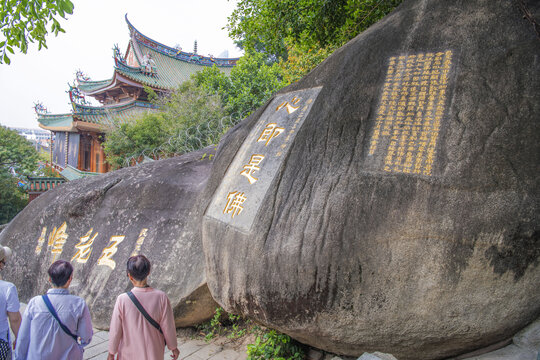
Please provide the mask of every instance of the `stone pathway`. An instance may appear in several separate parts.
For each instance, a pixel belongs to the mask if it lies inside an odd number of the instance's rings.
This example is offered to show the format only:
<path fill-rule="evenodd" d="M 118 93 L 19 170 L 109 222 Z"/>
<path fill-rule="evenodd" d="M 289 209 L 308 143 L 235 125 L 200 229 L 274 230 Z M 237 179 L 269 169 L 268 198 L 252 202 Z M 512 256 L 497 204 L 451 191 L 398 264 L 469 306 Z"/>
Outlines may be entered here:
<path fill-rule="evenodd" d="M 241 351 L 236 350 L 226 341 L 219 340 L 208 343 L 202 340 L 178 337 L 180 355 L 179 359 L 184 360 L 246 360 L 247 356 L 245 349 Z M 109 332 L 105 331 L 94 329 L 94 334 L 91 343 L 85 349 L 84 355 L 83 359 L 102 360 L 106 360 L 108 353 L 108 346 Z M 21 303 L 20 313 L 23 314 L 27 304 Z M 165 354 L 165 359 L 169 360 L 171 352 L 167 350 Z"/>
<path fill-rule="evenodd" d="M 216 342 L 207 343 L 202 340 L 178 338 L 180 354 L 179 359 L 186 360 L 246 360 L 248 355 L 244 352 L 240 352 L 222 343 Z M 108 353 L 108 331 L 95 330 L 94 335 L 91 343 L 85 348 L 84 359 L 101 360 L 106 360 Z M 166 351 L 165 356 L 166 360 L 170 359 L 170 351 Z"/>
<path fill-rule="evenodd" d="M 461 356 L 454 359 L 473 360 L 540 360 L 540 318 L 514 336 L 513 343 L 505 347 L 480 355 L 469 354 L 469 356 Z M 247 360 L 246 348 L 245 345 L 238 346 L 233 346 L 233 343 L 227 339 L 218 339 L 208 343 L 202 340 L 185 337 L 178 337 L 178 341 L 180 353 L 179 359 L 184 360 Z M 85 348 L 84 359 L 101 360 L 106 360 L 108 353 L 108 346 L 109 332 L 95 329 L 91 343 Z M 323 357 L 322 353 L 315 351 L 310 351 L 307 355 L 307 360 L 335 360 L 354 359 L 346 357 L 342 358 L 328 354 Z M 165 359 L 169 360 L 171 352 L 167 350 L 165 354 Z M 21 315 L 24 311 L 27 304 L 21 303 Z"/>

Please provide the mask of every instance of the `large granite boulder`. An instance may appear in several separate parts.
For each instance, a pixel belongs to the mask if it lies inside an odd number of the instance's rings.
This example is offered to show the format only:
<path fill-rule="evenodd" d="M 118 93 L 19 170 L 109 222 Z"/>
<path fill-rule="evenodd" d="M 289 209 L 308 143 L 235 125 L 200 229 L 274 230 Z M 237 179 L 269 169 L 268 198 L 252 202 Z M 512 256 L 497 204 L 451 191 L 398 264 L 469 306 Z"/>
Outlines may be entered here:
<path fill-rule="evenodd" d="M 274 98 L 229 133 L 221 144 L 206 191 L 207 209 L 204 216 L 203 237 L 209 287 L 214 299 L 228 311 L 244 313 L 301 341 L 332 352 L 355 356 L 374 351 L 394 354 L 398 359 L 442 359 L 508 339 L 540 314 L 540 120 L 540 43 L 538 28 L 540 2 L 477 0 L 460 1 L 406 0 L 394 12 L 337 51 L 302 80 L 279 92 Z"/>
<path fill-rule="evenodd" d="M 55 259 L 66 259 L 74 264 L 74 280 L 71 287 L 72 292 L 85 298 L 90 308 L 94 325 L 98 328 L 108 328 L 115 299 L 121 293 L 132 287 L 126 275 L 126 261 L 134 252 L 146 255 L 154 265 L 149 280 L 150 285 L 166 292 L 171 300 L 177 327 L 197 324 L 211 317 L 216 306 L 206 286 L 204 258 L 200 236 L 201 221 L 191 221 L 201 218 L 204 208 L 199 207 L 198 196 L 204 187 L 210 172 L 214 149 L 206 149 L 191 154 L 123 169 L 95 177 L 72 181 L 47 192 L 30 203 L 9 225 L 0 235 L 0 243 L 13 248 L 14 256 L 3 272 L 4 279 L 15 282 L 22 302 L 45 291 L 49 288 L 47 269 Z"/>

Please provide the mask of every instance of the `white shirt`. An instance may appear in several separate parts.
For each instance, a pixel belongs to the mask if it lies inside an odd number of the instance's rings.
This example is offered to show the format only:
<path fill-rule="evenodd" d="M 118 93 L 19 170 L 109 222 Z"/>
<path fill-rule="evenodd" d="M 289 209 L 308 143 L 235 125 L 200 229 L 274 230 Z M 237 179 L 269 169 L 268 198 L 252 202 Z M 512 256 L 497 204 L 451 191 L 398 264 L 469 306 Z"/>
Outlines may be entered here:
<path fill-rule="evenodd" d="M 6 281 L 0 280 L 0 338 L 8 341 L 9 327 L 7 312 L 18 312 L 20 307 L 17 290 L 14 284 Z"/>
<path fill-rule="evenodd" d="M 83 360 L 83 348 L 90 343 L 93 333 L 89 309 L 83 299 L 77 296 L 69 294 L 68 289 L 49 289 L 47 294 L 58 316 L 64 325 L 75 335 L 80 338 L 80 344 L 76 343 L 74 339 L 63 331 L 58 322 L 49 311 L 41 296 L 36 296 L 30 300 L 23 315 L 21 325 L 19 330 L 15 353 L 17 360 Z"/>

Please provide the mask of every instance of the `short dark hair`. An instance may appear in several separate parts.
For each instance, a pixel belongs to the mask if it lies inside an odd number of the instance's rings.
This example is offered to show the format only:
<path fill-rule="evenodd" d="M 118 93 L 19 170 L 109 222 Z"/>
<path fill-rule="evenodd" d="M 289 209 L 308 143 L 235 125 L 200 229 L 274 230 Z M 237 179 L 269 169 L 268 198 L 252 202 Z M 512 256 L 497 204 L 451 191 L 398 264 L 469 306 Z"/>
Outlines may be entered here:
<path fill-rule="evenodd" d="M 55 286 L 60 287 L 65 285 L 69 279 L 73 272 L 73 266 L 68 261 L 62 260 L 57 260 L 49 267 L 48 271 L 51 281 Z"/>
<path fill-rule="evenodd" d="M 128 274 L 132 276 L 135 280 L 140 281 L 144 280 L 150 272 L 151 268 L 151 264 L 149 260 L 143 255 L 137 255 L 129 258 L 127 262 L 127 270 Z"/>

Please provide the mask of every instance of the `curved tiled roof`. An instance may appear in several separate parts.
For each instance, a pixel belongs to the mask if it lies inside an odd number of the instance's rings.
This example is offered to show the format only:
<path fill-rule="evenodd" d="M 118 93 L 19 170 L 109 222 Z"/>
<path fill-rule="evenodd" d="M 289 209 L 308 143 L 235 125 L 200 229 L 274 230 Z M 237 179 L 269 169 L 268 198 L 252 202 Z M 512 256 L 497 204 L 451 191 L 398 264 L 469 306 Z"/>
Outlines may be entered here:
<path fill-rule="evenodd" d="M 157 109 L 157 107 L 151 103 L 140 101 L 131 101 L 127 103 L 119 105 L 104 107 L 96 107 L 77 104 L 74 104 L 74 117 L 78 120 L 94 124 L 103 125 L 111 125 L 116 122 L 124 122 L 139 114 Z"/>
<path fill-rule="evenodd" d="M 143 44 L 137 44 L 142 54 L 150 54 L 155 64 L 156 73 L 152 74 L 144 73 L 142 69 L 129 66 L 117 61 L 116 71 L 126 77 L 142 84 L 161 89 L 173 89 L 182 83 L 190 79 L 191 75 L 203 69 L 204 66 L 184 61 L 180 61 L 177 59 L 159 52 L 154 49 Z M 232 67 L 224 67 L 219 69 L 228 75 Z"/>
<path fill-rule="evenodd" d="M 73 114 L 38 114 L 38 121 L 40 127 L 48 130 L 69 131 L 74 131 L 73 124 Z"/>
<path fill-rule="evenodd" d="M 106 127 L 112 125 L 117 122 L 125 122 L 142 113 L 157 110 L 156 106 L 150 103 L 141 101 L 131 101 L 124 104 L 106 107 L 95 107 L 73 103 L 72 105 L 74 110 L 72 114 L 61 114 L 57 115 L 45 114 L 38 114 L 38 121 L 41 127 L 48 130 L 67 131 L 76 131 L 76 126 L 73 122 L 80 121 L 87 123 Z"/>
<path fill-rule="evenodd" d="M 190 79 L 191 75 L 207 67 L 216 66 L 226 74 L 230 75 L 230 70 L 236 65 L 238 58 L 217 58 L 185 52 L 162 44 L 144 35 L 135 28 L 129 21 L 126 14 L 125 19 L 128 25 L 131 37 L 129 45 L 134 51 L 135 59 L 139 66 L 129 66 L 125 58 L 115 51 L 115 74 L 112 79 L 97 81 L 79 81 L 79 89 L 83 92 L 92 96 L 115 85 L 116 74 L 119 74 L 142 85 L 146 85 L 157 89 L 172 90 L 185 81 Z M 141 64 L 145 55 L 150 55 L 154 63 L 154 72 L 148 73 Z"/>
<path fill-rule="evenodd" d="M 157 52 L 183 62 L 192 63 L 201 66 L 211 66 L 215 65 L 219 67 L 234 67 L 239 58 L 220 58 L 204 56 L 197 54 L 185 52 L 162 44 L 144 35 L 133 26 L 129 21 L 126 14 L 125 19 L 127 23 L 133 40 L 135 40 L 138 44 L 143 45 Z"/>
<path fill-rule="evenodd" d="M 103 80 L 99 81 L 92 81 L 90 80 L 86 81 L 78 79 L 78 83 L 77 87 L 82 91 L 86 93 L 92 92 L 105 86 L 109 85 L 112 81 L 112 79 Z"/>

